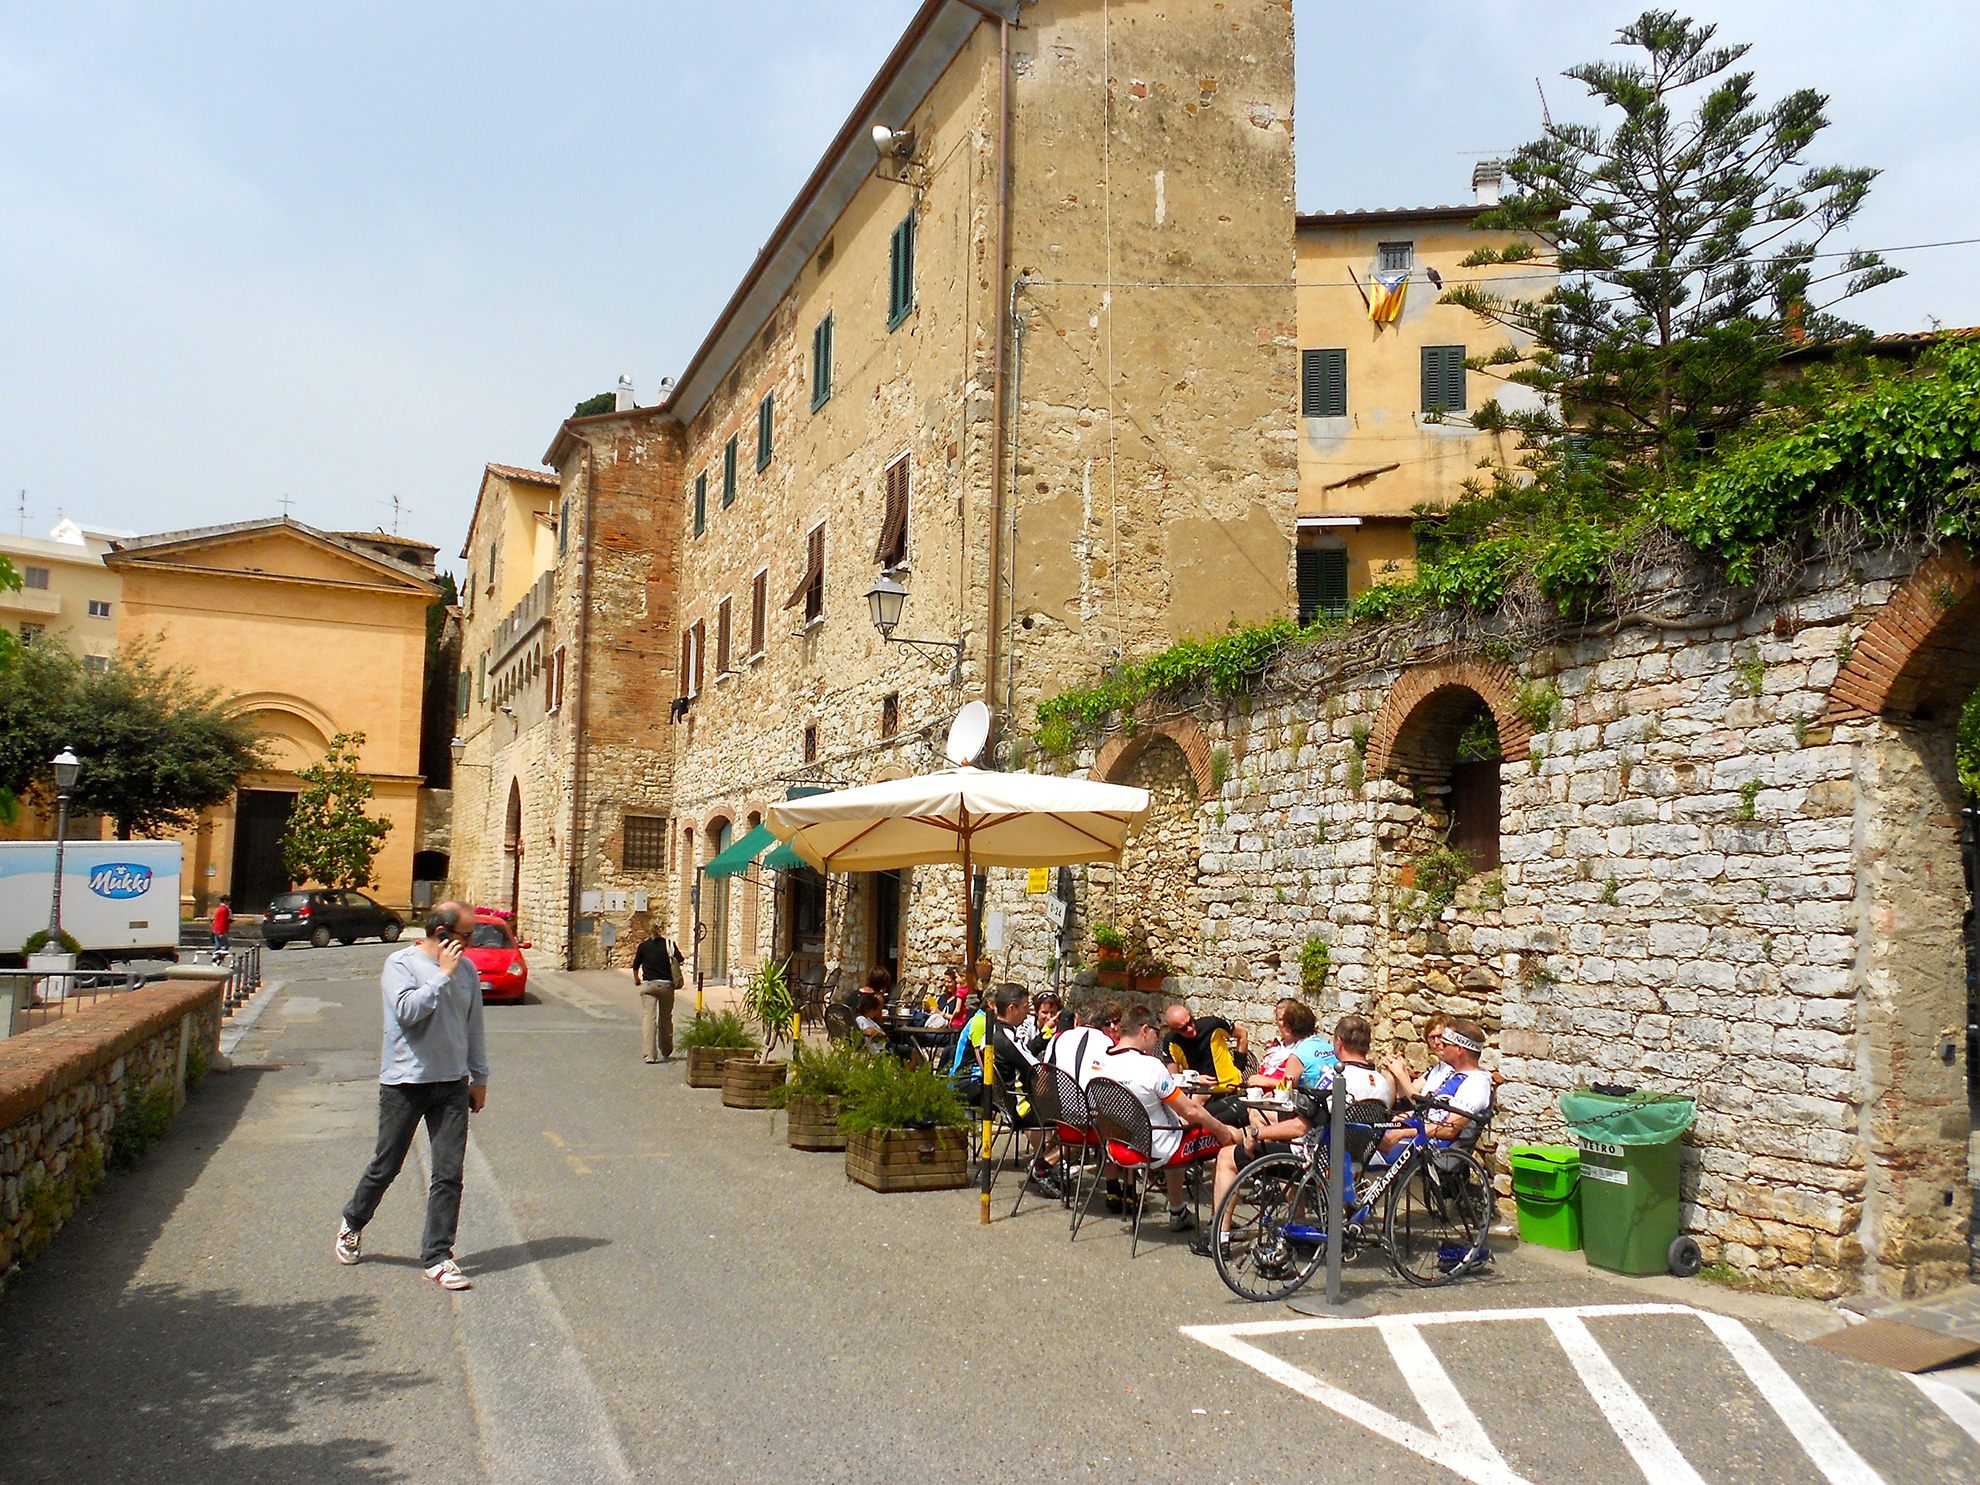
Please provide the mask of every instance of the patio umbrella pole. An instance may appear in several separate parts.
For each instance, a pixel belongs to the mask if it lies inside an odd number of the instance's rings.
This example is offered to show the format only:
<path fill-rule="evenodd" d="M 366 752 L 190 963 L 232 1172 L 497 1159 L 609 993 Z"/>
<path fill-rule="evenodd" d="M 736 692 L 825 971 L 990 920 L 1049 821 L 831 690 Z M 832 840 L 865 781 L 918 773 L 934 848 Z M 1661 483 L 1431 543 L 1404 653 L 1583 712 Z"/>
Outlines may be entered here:
<path fill-rule="evenodd" d="M 983 1053 L 983 1117 L 981 1126 L 982 1156 L 980 1207 L 980 1225 L 989 1225 L 991 1221 L 992 1156 L 994 1143 L 991 1099 L 994 1074 L 994 1052 L 989 1003 L 986 999 L 982 1007 L 985 1018 L 985 1033 Z M 963 873 L 964 877 L 963 914 L 966 968 L 972 983 L 975 979 L 975 947 L 972 941 L 973 913 L 973 866 L 966 810 L 963 817 Z M 967 1036 L 967 1021 L 963 1035 Z"/>

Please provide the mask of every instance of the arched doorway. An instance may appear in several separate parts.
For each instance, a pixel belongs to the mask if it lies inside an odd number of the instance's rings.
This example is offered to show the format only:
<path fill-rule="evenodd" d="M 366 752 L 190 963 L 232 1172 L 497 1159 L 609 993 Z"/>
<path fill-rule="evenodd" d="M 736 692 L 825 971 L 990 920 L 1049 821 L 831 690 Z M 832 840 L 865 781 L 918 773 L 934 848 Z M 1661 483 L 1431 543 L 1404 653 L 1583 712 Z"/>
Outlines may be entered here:
<path fill-rule="evenodd" d="M 520 904 L 520 881 L 524 849 L 521 829 L 522 809 L 519 782 L 512 781 L 506 811 L 503 842 L 505 905 L 508 911 L 519 916 Z"/>
<path fill-rule="evenodd" d="M 1392 778 L 1412 789 L 1424 813 L 1412 845 L 1417 851 L 1443 847 L 1462 857 L 1471 876 L 1494 871 L 1500 864 L 1500 827 L 1503 763 L 1527 758 L 1533 730 L 1518 711 L 1510 672 L 1504 666 L 1461 663 L 1411 668 L 1399 678 L 1379 712 L 1368 743 L 1367 768 L 1371 774 Z"/>
<path fill-rule="evenodd" d="M 726 982 L 729 972 L 730 883 L 728 878 L 709 878 L 704 876 L 702 880 L 704 907 L 703 917 L 707 932 L 709 980 Z M 707 860 L 727 849 L 733 840 L 732 823 L 725 819 L 712 823 L 707 830 Z"/>
<path fill-rule="evenodd" d="M 1151 799 L 1149 813 L 1128 843 L 1117 866 L 1096 865 L 1091 869 L 1092 897 L 1089 914 L 1094 924 L 1110 924 L 1127 939 L 1133 973 L 1190 975 L 1201 972 L 1201 912 L 1197 889 L 1197 861 L 1201 849 L 1199 808 L 1205 783 L 1190 752 L 1209 753 L 1200 732 L 1193 727 L 1181 737 L 1173 725 L 1152 728 L 1103 751 L 1097 771 L 1108 781 L 1148 789 Z"/>

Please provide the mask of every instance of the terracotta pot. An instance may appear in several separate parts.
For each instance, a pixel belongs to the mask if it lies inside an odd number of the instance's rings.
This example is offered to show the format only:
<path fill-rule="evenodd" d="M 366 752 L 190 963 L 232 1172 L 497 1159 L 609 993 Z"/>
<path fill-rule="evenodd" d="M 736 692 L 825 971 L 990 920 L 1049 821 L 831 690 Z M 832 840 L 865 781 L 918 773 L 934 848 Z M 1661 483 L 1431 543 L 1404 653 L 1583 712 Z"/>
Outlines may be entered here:
<path fill-rule="evenodd" d="M 771 1091 L 784 1082 L 790 1064 L 784 1061 L 760 1062 L 752 1055 L 732 1055 L 725 1066 L 721 1082 L 723 1104 L 731 1108 L 760 1109 L 769 1108 Z"/>
<path fill-rule="evenodd" d="M 733 1048 L 689 1047 L 686 1051 L 688 1086 L 699 1088 L 718 1088 L 722 1086 L 724 1066 L 729 1059 L 748 1054 Z"/>
<path fill-rule="evenodd" d="M 968 1184 L 968 1133 L 960 1129 L 941 1128 L 927 1131 L 913 1130 L 864 1131 L 848 1138 L 844 1151 L 847 1178 L 876 1191 L 885 1192 L 961 1189 Z"/>
<path fill-rule="evenodd" d="M 799 1149 L 817 1151 L 841 1151 L 847 1147 L 847 1137 L 839 1130 L 837 1122 L 839 1101 L 836 1097 L 798 1097 L 791 1098 L 787 1107 L 788 1119 L 787 1138 L 790 1146 Z"/>

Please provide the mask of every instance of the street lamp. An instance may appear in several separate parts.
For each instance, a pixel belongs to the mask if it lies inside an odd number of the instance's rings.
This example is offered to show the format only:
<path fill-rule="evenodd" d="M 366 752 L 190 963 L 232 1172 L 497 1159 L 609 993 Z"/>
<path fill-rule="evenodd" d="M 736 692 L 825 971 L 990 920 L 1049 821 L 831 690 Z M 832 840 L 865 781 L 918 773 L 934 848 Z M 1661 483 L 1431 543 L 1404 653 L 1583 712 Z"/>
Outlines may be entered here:
<path fill-rule="evenodd" d="M 465 753 L 466 743 L 458 734 L 451 739 L 449 746 L 453 765 L 457 767 L 461 765 Z"/>
<path fill-rule="evenodd" d="M 59 952 L 61 935 L 61 896 L 64 865 L 67 816 L 70 794 L 76 783 L 80 769 L 80 761 L 68 746 L 51 761 L 57 794 L 58 816 L 55 861 L 49 930 L 49 952 Z"/>
<path fill-rule="evenodd" d="M 965 645 L 962 639 L 954 642 L 915 639 L 897 636 L 894 632 L 899 623 L 909 590 L 883 572 L 866 594 L 871 619 L 886 643 L 901 643 L 933 657 L 947 658 L 950 662 L 950 685 L 961 685 L 961 668 Z"/>

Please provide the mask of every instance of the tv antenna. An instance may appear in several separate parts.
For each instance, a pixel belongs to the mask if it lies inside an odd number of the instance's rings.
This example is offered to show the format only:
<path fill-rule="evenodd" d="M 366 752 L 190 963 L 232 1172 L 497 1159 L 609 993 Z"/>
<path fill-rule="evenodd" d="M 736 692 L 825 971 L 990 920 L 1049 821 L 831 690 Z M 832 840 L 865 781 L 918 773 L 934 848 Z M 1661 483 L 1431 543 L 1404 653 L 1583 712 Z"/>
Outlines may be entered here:
<path fill-rule="evenodd" d="M 402 501 L 400 496 L 395 493 L 387 500 L 382 499 L 376 502 L 382 505 L 389 505 L 393 511 L 392 524 L 392 533 L 396 538 L 400 533 L 400 523 L 402 516 L 410 515 L 410 506 Z"/>
<path fill-rule="evenodd" d="M 19 534 L 25 536 L 25 529 L 27 509 L 27 491 L 23 488 L 19 493 Z"/>

